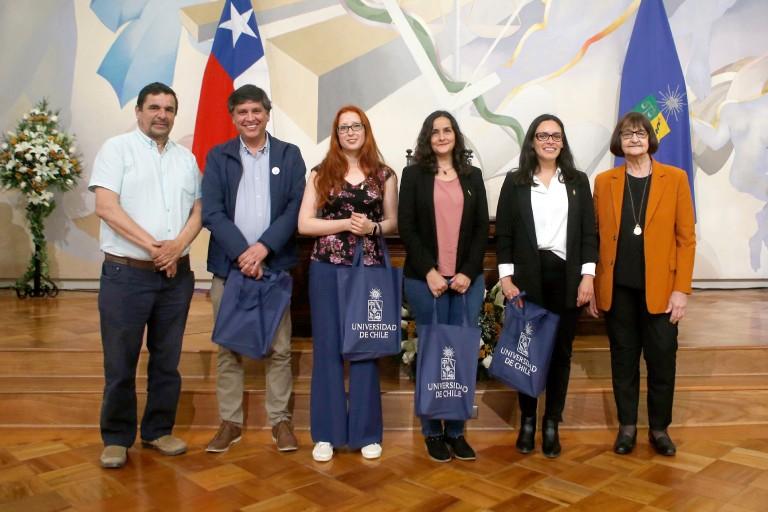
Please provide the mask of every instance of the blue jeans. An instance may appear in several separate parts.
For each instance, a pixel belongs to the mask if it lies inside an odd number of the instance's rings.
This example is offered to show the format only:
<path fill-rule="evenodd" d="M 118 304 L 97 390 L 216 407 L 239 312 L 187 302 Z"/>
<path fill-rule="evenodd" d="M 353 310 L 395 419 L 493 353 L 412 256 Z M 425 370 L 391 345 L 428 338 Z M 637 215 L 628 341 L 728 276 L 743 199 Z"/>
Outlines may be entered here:
<path fill-rule="evenodd" d="M 425 280 L 404 278 L 404 290 L 406 298 L 416 321 L 417 327 L 422 324 L 431 324 L 435 300 Z M 462 325 L 465 313 L 463 296 L 450 290 L 436 300 L 438 322 L 451 325 Z M 459 420 L 445 420 L 421 418 L 422 432 L 425 437 L 445 435 L 452 438 L 456 438 L 463 435 L 465 421 Z M 481 275 L 474 279 L 466 294 L 466 300 L 467 314 L 470 324 L 476 324 L 481 310 L 485 288 L 484 277 Z"/>
<path fill-rule="evenodd" d="M 148 368 L 147 399 L 141 423 L 141 439 L 150 441 L 171 433 L 174 425 L 181 386 L 181 378 L 178 369 L 184 331 L 194 287 L 194 275 L 187 264 L 179 267 L 176 275 L 169 279 L 164 273 L 130 267 L 122 264 L 107 261 L 103 263 L 98 300 L 104 361 L 105 383 L 100 422 L 103 444 L 129 447 L 134 443 L 137 429 L 137 403 L 135 377 L 145 329 L 149 356 Z"/>

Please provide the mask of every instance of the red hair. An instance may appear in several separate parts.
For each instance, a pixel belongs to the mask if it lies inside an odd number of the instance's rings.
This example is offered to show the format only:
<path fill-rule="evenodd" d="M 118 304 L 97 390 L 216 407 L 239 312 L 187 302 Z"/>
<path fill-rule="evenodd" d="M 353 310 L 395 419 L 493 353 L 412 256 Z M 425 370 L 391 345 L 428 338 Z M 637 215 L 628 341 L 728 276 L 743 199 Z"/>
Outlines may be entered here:
<path fill-rule="evenodd" d="M 353 105 L 342 106 L 334 118 L 330 139 L 330 148 L 322 161 L 315 169 L 317 173 L 315 184 L 317 196 L 316 208 L 321 208 L 328 200 L 332 192 L 341 190 L 344 184 L 345 176 L 348 170 L 348 162 L 342 150 L 339 140 L 338 129 L 340 116 L 347 111 L 358 115 L 364 128 L 365 140 L 359 152 L 358 166 L 368 179 L 384 165 L 382 156 L 375 141 L 370 122 L 363 110 Z M 376 183 L 381 187 L 383 193 L 383 184 Z"/>

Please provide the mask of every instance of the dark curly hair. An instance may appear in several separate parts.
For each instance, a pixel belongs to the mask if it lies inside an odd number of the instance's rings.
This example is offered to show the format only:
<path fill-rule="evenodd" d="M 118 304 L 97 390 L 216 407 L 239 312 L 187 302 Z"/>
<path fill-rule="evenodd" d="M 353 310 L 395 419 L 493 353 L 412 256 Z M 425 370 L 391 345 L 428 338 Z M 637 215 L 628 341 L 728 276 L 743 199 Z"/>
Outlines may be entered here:
<path fill-rule="evenodd" d="M 471 172 L 471 167 L 468 161 L 464 137 L 454 116 L 449 112 L 442 110 L 438 110 L 428 115 L 423 124 L 417 138 L 416 147 L 414 154 L 414 162 L 437 174 L 437 160 L 431 145 L 431 139 L 435 120 L 442 117 L 448 119 L 451 124 L 455 137 L 455 144 L 452 153 L 453 166 L 458 174 L 467 174 Z"/>
<path fill-rule="evenodd" d="M 567 138 L 563 123 L 557 116 L 550 114 L 542 114 L 533 120 L 529 127 L 522 144 L 519 160 L 519 167 L 514 170 L 515 183 L 519 185 L 525 185 L 536 186 L 533 177 L 538 166 L 538 158 L 535 151 L 534 144 L 534 140 L 537 128 L 543 121 L 554 121 L 560 126 L 562 133 L 562 142 L 563 146 L 556 160 L 556 164 L 561 169 L 560 180 L 562 183 L 569 182 L 576 178 L 578 171 L 575 166 L 574 161 Z"/>

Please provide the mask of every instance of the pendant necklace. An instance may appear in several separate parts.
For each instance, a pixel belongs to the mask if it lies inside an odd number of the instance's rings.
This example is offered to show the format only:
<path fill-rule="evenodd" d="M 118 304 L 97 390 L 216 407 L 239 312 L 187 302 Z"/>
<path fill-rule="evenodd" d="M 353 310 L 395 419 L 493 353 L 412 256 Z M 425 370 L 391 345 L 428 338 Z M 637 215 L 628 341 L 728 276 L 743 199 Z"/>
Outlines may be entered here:
<path fill-rule="evenodd" d="M 644 183 L 642 196 L 641 198 L 639 211 L 637 215 L 635 213 L 635 207 L 633 199 L 629 177 L 627 179 L 627 185 L 630 199 L 633 218 L 635 222 L 635 226 L 633 230 L 633 234 L 637 236 L 641 235 L 643 230 L 642 229 L 639 222 L 639 219 L 642 215 L 642 211 L 643 205 L 648 183 L 650 181 L 651 171 L 653 170 L 649 169 L 649 173 L 646 177 L 645 183 Z"/>
<path fill-rule="evenodd" d="M 446 176 L 447 175 L 449 171 L 453 169 L 452 165 L 451 167 L 443 168 L 438 168 L 440 172 L 441 170 L 442 175 Z"/>

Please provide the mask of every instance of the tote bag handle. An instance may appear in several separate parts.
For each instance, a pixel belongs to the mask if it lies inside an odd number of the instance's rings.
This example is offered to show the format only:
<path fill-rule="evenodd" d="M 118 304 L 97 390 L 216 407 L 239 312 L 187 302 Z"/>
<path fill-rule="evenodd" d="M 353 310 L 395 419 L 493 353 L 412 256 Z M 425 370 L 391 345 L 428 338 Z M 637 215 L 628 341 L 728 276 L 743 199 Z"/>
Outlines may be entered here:
<path fill-rule="evenodd" d="M 469 320 L 468 310 L 467 305 L 466 293 L 462 294 L 462 298 L 463 320 L 462 327 L 471 327 Z M 437 311 L 437 299 L 435 296 L 433 299 L 433 303 L 432 324 L 438 324 Z"/>
<path fill-rule="evenodd" d="M 363 266 L 363 260 L 362 256 L 363 248 L 363 242 L 364 236 L 359 236 L 357 240 L 354 257 L 353 256 L 352 266 Z M 378 238 L 379 246 L 382 251 L 385 268 L 391 268 L 391 262 L 387 246 L 386 241 L 383 235 L 379 235 Z"/>

